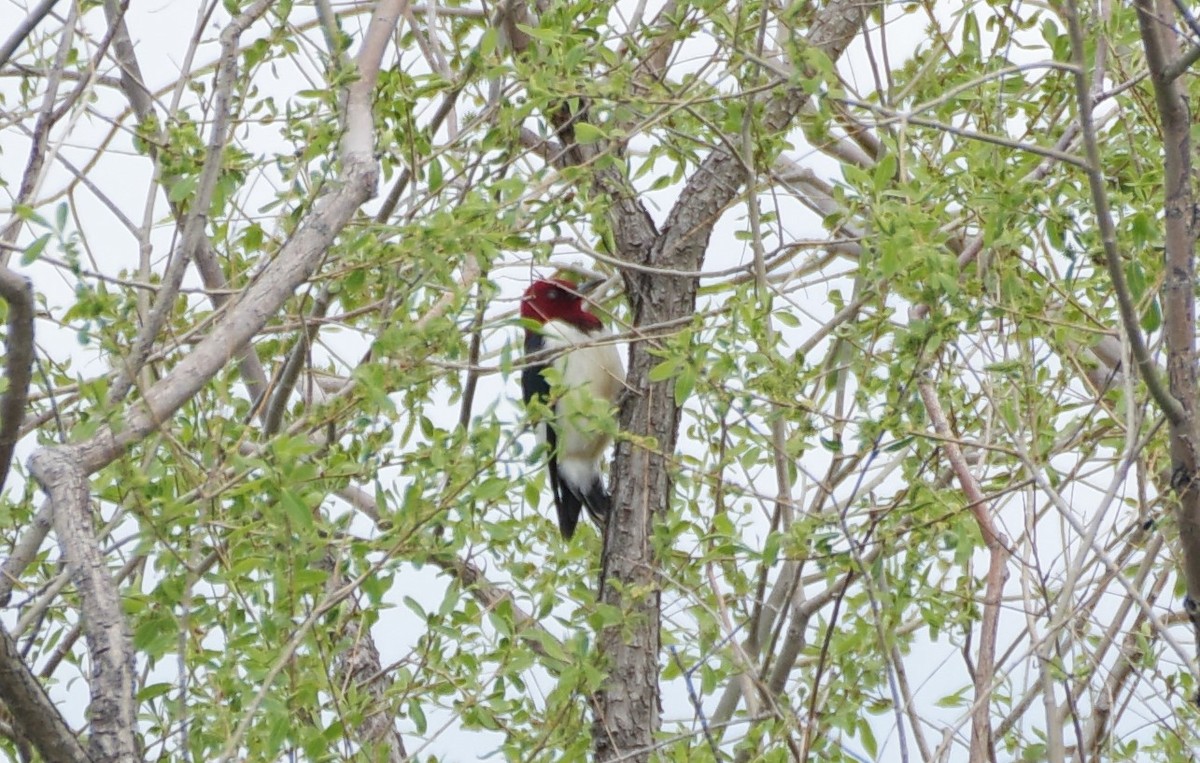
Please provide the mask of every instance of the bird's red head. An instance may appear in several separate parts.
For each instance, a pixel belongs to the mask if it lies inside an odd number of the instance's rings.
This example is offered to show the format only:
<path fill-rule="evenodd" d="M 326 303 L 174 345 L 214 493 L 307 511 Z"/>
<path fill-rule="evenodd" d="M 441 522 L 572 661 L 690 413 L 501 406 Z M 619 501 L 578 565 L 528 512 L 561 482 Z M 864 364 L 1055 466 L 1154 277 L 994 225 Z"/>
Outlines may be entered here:
<path fill-rule="evenodd" d="M 590 331 L 602 328 L 602 321 L 587 310 L 587 304 L 578 290 L 577 285 L 563 278 L 552 278 L 534 281 L 528 288 L 521 300 L 520 309 L 521 318 L 532 320 L 542 324 L 552 320 L 561 320 L 585 331 Z"/>

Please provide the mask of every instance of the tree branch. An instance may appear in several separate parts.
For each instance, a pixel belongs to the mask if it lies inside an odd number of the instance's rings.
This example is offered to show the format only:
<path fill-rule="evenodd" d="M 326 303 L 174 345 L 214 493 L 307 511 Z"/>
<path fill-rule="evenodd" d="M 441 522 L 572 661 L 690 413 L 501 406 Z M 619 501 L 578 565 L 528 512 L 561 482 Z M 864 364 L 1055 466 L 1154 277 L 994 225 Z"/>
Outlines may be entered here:
<path fill-rule="evenodd" d="M 138 120 L 144 120 L 152 114 L 152 104 L 153 96 L 145 84 L 124 19 L 124 15 L 128 7 L 128 0 L 104 0 L 104 10 L 107 22 L 115 30 L 113 47 L 121 74 L 122 88 Z"/>
<path fill-rule="evenodd" d="M 32 287 L 27 279 L 0 265 L 0 295 L 8 304 L 5 369 L 8 386 L 0 400 L 0 492 L 6 481 L 24 417 L 34 358 L 34 321 Z"/>
<path fill-rule="evenodd" d="M 996 676 L 996 644 L 1008 553 L 1007 542 L 997 529 L 991 515 L 991 503 L 984 494 L 956 440 L 929 378 L 922 373 L 917 382 L 919 393 L 935 432 L 943 441 L 943 448 L 983 537 L 984 544 L 990 554 L 985 586 L 979 644 L 975 668 L 970 761 L 996 760 L 989 699 Z"/>
<path fill-rule="evenodd" d="M 41 448 L 30 457 L 29 471 L 46 493 L 53 508 L 56 535 L 72 581 L 78 590 L 81 610 L 92 666 L 89 684 L 91 699 L 89 710 L 89 753 L 98 760 L 133 760 L 140 756 L 137 732 L 136 680 L 131 639 L 122 613 L 120 598 L 93 529 L 87 476 L 70 447 Z"/>
<path fill-rule="evenodd" d="M 1117 246 L 1115 229 L 1108 200 L 1092 115 L 1093 107 L 1084 53 L 1083 33 L 1075 4 L 1071 2 L 1066 13 L 1075 62 L 1074 74 L 1080 121 L 1087 159 L 1086 173 L 1091 191 L 1097 226 L 1101 232 L 1106 264 L 1116 295 L 1124 329 L 1130 341 L 1138 369 L 1152 396 L 1174 426 L 1183 425 L 1188 417 L 1180 401 L 1169 392 L 1162 382 L 1141 330 L 1136 308 L 1124 271 L 1124 264 Z"/>
<path fill-rule="evenodd" d="M 129 2 L 105 0 L 105 12 L 117 60 L 122 73 L 121 86 L 136 118 L 143 123 L 155 116 L 152 106 L 153 97 L 143 82 L 140 68 L 123 18 Z M 224 293 L 228 284 L 207 237 L 202 237 L 192 254 L 205 287 L 209 290 L 211 303 L 219 310 L 229 299 Z M 261 399 L 267 386 L 266 375 L 253 349 L 247 347 L 238 351 L 239 369 L 245 381 L 252 401 Z M 187 226 L 181 205 L 171 202 L 171 211 L 181 231 Z M 159 157 L 154 141 L 147 144 L 150 156 L 157 162 Z M 135 365 L 134 374 L 140 369 L 142 363 L 132 364 L 127 359 L 121 371 Z M 143 329 L 142 334 L 149 334 Z"/>
<path fill-rule="evenodd" d="M 0 698 L 7 707 L 21 735 L 32 743 L 47 763 L 73 763 L 92 760 L 50 699 L 41 683 L 25 664 L 17 644 L 4 626 L 0 623 Z"/>
<path fill-rule="evenodd" d="M 1159 21 L 1170 16 L 1169 0 L 1163 0 L 1156 8 L 1151 0 L 1139 0 L 1136 4 L 1141 35 L 1161 123 L 1164 154 L 1164 279 L 1162 289 L 1164 329 L 1171 400 L 1176 404 L 1171 409 L 1155 395 L 1170 424 L 1171 484 L 1179 501 L 1176 513 L 1182 550 L 1182 563 L 1188 594 L 1184 602 L 1200 649 L 1200 484 L 1196 484 L 1198 475 L 1200 436 L 1196 430 L 1197 376 L 1195 297 L 1194 293 L 1198 214 L 1192 186 L 1191 119 L 1188 102 L 1178 80 L 1167 77 L 1166 70 L 1177 46 L 1173 31 Z"/>
<path fill-rule="evenodd" d="M 4 66 L 18 47 L 28 36 L 32 31 L 49 13 L 57 2 L 57 0 L 44 0 L 31 11 L 16 27 L 0 47 L 0 67 Z"/>
<path fill-rule="evenodd" d="M 297 332 L 297 341 L 284 364 L 283 368 L 274 384 L 264 410 L 262 430 L 264 435 L 268 437 L 278 432 L 283 422 L 288 400 L 310 355 L 312 345 L 320 328 L 319 320 L 324 317 L 332 299 L 332 293 L 327 285 L 322 287 L 315 300 L 309 317 L 313 320 Z"/>
<path fill-rule="evenodd" d="M 220 35 L 221 53 L 215 79 L 213 117 L 205 152 L 205 158 L 183 227 L 182 241 L 170 260 L 154 303 L 123 364 L 118 377 L 110 388 L 108 398 L 111 403 L 124 398 L 144 364 L 159 333 L 173 309 L 185 274 L 197 251 L 207 245 L 206 230 L 210 206 L 221 173 L 232 107 L 232 96 L 237 77 L 238 45 L 242 33 L 274 4 L 271 0 L 258 0 L 254 4 L 233 19 Z"/>
<path fill-rule="evenodd" d="M 1194 44 L 1189 47 L 1187 51 L 1162 69 L 1162 73 L 1164 81 L 1173 81 L 1187 71 L 1198 61 L 1200 61 L 1200 44 Z"/>

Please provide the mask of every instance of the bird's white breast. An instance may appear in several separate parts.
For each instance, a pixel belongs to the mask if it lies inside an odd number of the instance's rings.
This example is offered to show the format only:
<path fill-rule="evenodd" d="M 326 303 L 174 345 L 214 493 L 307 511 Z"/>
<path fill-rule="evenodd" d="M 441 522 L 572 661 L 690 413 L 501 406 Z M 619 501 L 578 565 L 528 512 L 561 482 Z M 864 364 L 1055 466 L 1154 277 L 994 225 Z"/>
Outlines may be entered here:
<path fill-rule="evenodd" d="M 566 470 L 587 464 L 589 469 L 600 455 L 609 438 L 605 435 L 599 435 L 586 419 L 597 412 L 595 406 L 596 400 L 608 404 L 615 402 L 623 386 L 625 374 L 618 351 L 608 331 L 602 330 L 587 333 L 566 322 L 555 320 L 546 323 L 541 331 L 546 341 L 546 349 L 553 352 L 573 348 L 554 359 L 553 364 L 559 375 L 556 428 L 559 435 L 559 456 L 561 467 Z"/>
<path fill-rule="evenodd" d="M 617 349 L 609 332 L 603 329 L 587 333 L 564 321 L 552 320 L 544 325 L 542 333 L 546 340 L 546 349 L 556 351 L 570 348 L 574 349 L 556 358 L 553 363 L 561 378 L 561 386 L 565 389 L 584 387 L 595 397 L 614 402 L 623 385 L 625 374 Z"/>

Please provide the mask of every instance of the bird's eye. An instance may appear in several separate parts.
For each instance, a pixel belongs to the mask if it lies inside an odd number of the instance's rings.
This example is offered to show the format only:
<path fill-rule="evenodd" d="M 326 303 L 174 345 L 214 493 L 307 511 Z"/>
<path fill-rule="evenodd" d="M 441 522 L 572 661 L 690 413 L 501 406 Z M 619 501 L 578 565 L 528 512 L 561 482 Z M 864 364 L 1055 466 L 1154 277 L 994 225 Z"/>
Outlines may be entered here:
<path fill-rule="evenodd" d="M 555 300 L 561 297 L 562 293 L 560 289 L 554 288 L 549 291 L 547 295 L 549 299 Z"/>

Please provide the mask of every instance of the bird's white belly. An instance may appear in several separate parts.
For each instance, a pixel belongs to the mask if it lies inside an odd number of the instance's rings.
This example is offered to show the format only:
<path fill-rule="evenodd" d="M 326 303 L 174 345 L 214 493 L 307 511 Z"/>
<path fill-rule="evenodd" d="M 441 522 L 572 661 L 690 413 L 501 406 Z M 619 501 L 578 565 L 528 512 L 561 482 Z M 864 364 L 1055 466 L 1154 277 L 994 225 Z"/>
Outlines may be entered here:
<path fill-rule="evenodd" d="M 569 346 L 576 348 L 553 360 L 560 379 L 556 395 L 558 450 L 561 468 L 569 470 L 575 465 L 585 463 L 590 467 L 600 455 L 610 438 L 606 435 L 599 436 L 593 419 L 598 415 L 606 415 L 606 409 L 614 403 L 623 386 L 625 375 L 617 349 L 606 332 L 585 333 L 562 321 L 549 321 L 543 330 L 548 350 L 557 351 Z"/>

